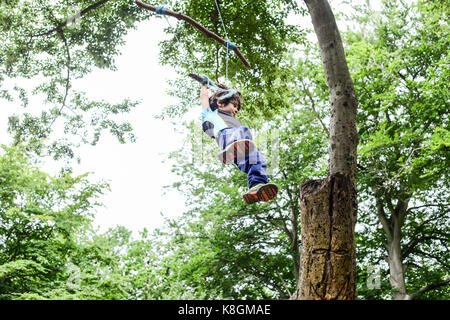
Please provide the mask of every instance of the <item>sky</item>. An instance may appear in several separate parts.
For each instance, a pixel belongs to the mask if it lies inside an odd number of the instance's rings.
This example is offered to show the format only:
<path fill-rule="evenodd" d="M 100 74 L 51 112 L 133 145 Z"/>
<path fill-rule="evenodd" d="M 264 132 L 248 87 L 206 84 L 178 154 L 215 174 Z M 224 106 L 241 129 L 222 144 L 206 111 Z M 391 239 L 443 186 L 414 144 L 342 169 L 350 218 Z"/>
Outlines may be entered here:
<path fill-rule="evenodd" d="M 139 24 L 138 30 L 131 30 L 125 37 L 126 45 L 121 48 L 121 55 L 116 58 L 117 71 L 102 70 L 98 69 L 81 79 L 73 80 L 73 90 L 84 91 L 90 99 L 119 102 L 128 97 L 141 102 L 127 117 L 132 125 L 137 139 L 135 143 L 120 144 L 117 139 L 108 134 L 103 134 L 97 146 L 83 145 L 75 151 L 81 160 L 80 164 L 73 163 L 74 175 L 92 171 L 90 181 L 108 180 L 112 190 L 98 199 L 106 206 L 97 209 L 94 225 L 102 232 L 118 225 L 124 226 L 135 234 L 144 228 L 151 230 L 163 224 L 161 213 L 172 218 L 179 216 L 184 210 L 184 198 L 182 194 L 163 188 L 178 179 L 171 171 L 171 163 L 166 161 L 169 153 L 181 148 L 183 136 L 175 132 L 170 121 L 156 119 L 155 116 L 161 113 L 162 109 L 174 101 L 165 93 L 168 89 L 167 79 L 174 78 L 175 74 L 170 67 L 160 65 L 158 61 L 159 48 L 157 43 L 170 36 L 162 31 L 167 25 L 166 20 L 153 18 Z M 2 100 L 0 116 L 0 144 L 6 144 L 11 141 L 6 132 L 8 116 L 17 111 L 15 105 Z M 60 169 L 49 159 L 41 168 L 44 172 L 55 173 Z M 195 109 L 188 114 L 195 117 Z"/>
<path fill-rule="evenodd" d="M 171 171 L 171 164 L 166 161 L 169 153 L 181 147 L 183 137 L 176 133 L 169 121 L 154 118 L 172 101 L 166 93 L 168 89 L 167 79 L 175 76 L 171 68 L 161 66 L 158 61 L 159 48 L 158 43 L 168 37 L 163 30 L 167 22 L 162 19 L 150 19 L 139 25 L 138 29 L 130 31 L 126 38 L 126 45 L 121 49 L 122 55 L 116 59 L 117 71 L 98 70 L 74 84 L 79 88 L 86 91 L 91 98 L 118 102 L 127 97 L 142 102 L 131 111 L 129 118 L 137 138 L 136 143 L 119 144 L 115 138 L 108 136 L 97 146 L 83 146 L 80 150 L 81 164 L 74 168 L 80 172 L 93 171 L 96 177 L 110 180 L 111 190 L 102 200 L 106 207 L 99 210 L 94 223 L 102 230 L 119 225 L 124 226 L 135 233 L 145 227 L 150 231 L 164 222 L 161 213 L 168 217 L 176 217 L 184 211 L 184 196 L 174 191 L 168 191 L 164 187 L 177 179 Z"/>

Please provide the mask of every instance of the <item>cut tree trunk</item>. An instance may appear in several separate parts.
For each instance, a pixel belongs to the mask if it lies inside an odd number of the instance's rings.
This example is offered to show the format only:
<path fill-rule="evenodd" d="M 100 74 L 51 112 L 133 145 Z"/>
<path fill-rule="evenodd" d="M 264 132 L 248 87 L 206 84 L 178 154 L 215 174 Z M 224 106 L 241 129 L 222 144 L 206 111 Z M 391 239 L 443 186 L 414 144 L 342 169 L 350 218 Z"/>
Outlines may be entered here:
<path fill-rule="evenodd" d="M 356 299 L 356 262 L 354 229 L 357 212 L 356 169 L 358 136 L 356 126 L 357 101 L 352 80 L 350 76 L 340 35 L 331 9 L 327 0 L 305 0 L 319 43 L 322 61 L 330 93 L 331 107 L 330 132 L 330 154 L 327 179 L 305 182 L 300 186 L 301 210 L 301 237 L 302 245 L 300 263 L 300 275 L 296 295 L 292 298 L 301 299 Z"/>
<path fill-rule="evenodd" d="M 354 238 L 354 228 L 355 220 L 353 214 L 347 214 L 353 212 L 354 204 L 350 196 L 352 192 L 353 187 L 349 178 L 341 174 L 337 173 L 325 179 L 306 182 L 301 187 L 301 205 L 302 247 L 301 256 L 302 270 L 299 283 L 299 299 L 323 299 L 327 300 L 336 299 L 355 299 L 356 264 Z"/>

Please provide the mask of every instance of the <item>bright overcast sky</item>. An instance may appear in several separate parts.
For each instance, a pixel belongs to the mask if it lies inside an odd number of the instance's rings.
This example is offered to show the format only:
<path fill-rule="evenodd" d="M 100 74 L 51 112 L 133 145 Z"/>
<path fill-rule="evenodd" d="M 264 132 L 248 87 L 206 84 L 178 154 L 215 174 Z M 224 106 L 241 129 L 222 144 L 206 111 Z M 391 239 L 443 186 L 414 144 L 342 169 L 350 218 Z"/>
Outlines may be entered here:
<path fill-rule="evenodd" d="M 152 18 L 140 24 L 137 30 L 131 30 L 125 39 L 127 44 L 121 49 L 122 55 L 117 58 L 117 71 L 96 71 L 76 83 L 77 87 L 87 92 L 92 99 L 103 99 L 116 103 L 126 97 L 143 101 L 130 114 L 129 119 L 134 128 L 137 142 L 120 145 L 116 139 L 109 136 L 96 146 L 85 146 L 81 148 L 82 163 L 78 169 L 80 173 L 86 171 L 94 171 L 97 177 L 110 180 L 112 191 L 103 198 L 106 208 L 99 210 L 95 222 L 102 230 L 119 224 L 135 232 L 144 228 L 152 230 L 163 222 L 160 212 L 169 217 L 180 215 L 184 209 L 184 198 L 180 193 L 162 188 L 175 180 L 176 176 L 171 171 L 171 164 L 166 161 L 169 153 L 180 148 L 183 137 L 177 134 L 169 121 L 155 119 L 155 115 L 160 114 L 161 110 L 172 102 L 166 93 L 168 88 L 167 79 L 175 77 L 170 67 L 163 67 L 158 62 L 159 42 L 169 36 L 162 30 L 168 23 L 163 19 Z"/>
<path fill-rule="evenodd" d="M 122 225 L 134 231 L 141 230 L 145 227 L 150 230 L 162 223 L 161 211 L 166 216 L 173 217 L 182 213 L 184 208 L 184 198 L 174 191 L 164 194 L 164 187 L 176 178 L 170 171 L 171 167 L 169 163 L 162 163 L 168 158 L 168 154 L 181 146 L 182 138 L 174 132 L 173 128 L 168 120 L 159 120 L 154 118 L 171 102 L 166 94 L 168 88 L 167 81 L 174 74 L 170 67 L 163 67 L 158 62 L 159 48 L 157 44 L 167 36 L 162 30 L 166 25 L 166 20 L 153 18 L 140 24 L 138 29 L 130 31 L 126 38 L 126 45 L 121 49 L 122 55 L 117 58 L 117 71 L 95 71 L 75 85 L 87 92 L 91 98 L 119 102 L 126 97 L 143 101 L 131 113 L 129 118 L 137 138 L 137 142 L 120 145 L 116 139 L 109 136 L 96 146 L 86 146 L 81 149 L 82 164 L 79 171 L 93 171 L 99 177 L 111 180 L 111 192 L 103 198 L 106 208 L 100 210 L 95 221 L 102 230 L 117 225 Z"/>

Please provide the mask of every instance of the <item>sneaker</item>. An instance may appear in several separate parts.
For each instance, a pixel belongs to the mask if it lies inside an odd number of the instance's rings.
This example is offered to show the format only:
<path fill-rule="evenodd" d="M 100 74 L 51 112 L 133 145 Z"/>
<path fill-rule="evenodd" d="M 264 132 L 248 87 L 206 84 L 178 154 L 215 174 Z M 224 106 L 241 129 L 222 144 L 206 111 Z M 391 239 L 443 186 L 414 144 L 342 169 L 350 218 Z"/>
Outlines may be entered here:
<path fill-rule="evenodd" d="M 247 204 L 251 204 L 260 201 L 264 202 L 272 200 L 276 195 L 278 191 L 278 187 L 276 184 L 272 183 L 269 183 L 265 184 L 258 184 L 253 187 L 246 193 L 242 196 Z"/>
<path fill-rule="evenodd" d="M 236 158 L 240 160 L 244 160 L 249 154 L 255 150 L 255 146 L 252 140 L 246 139 L 242 139 L 230 144 L 223 150 L 217 155 L 218 159 L 225 164 L 233 163 Z"/>

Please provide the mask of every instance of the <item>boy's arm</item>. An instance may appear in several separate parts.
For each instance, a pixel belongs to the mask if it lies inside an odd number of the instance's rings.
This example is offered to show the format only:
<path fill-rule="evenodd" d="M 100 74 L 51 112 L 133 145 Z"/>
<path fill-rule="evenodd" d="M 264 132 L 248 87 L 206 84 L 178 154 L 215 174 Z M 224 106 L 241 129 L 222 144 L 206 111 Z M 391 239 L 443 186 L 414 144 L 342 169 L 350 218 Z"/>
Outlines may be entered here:
<path fill-rule="evenodd" d="M 202 85 L 200 93 L 200 98 L 203 110 L 204 108 L 208 108 L 210 107 L 209 102 L 209 94 L 208 87 L 205 83 L 205 85 Z"/>

